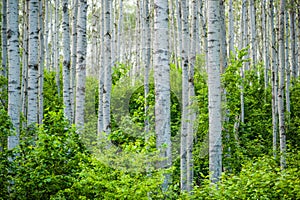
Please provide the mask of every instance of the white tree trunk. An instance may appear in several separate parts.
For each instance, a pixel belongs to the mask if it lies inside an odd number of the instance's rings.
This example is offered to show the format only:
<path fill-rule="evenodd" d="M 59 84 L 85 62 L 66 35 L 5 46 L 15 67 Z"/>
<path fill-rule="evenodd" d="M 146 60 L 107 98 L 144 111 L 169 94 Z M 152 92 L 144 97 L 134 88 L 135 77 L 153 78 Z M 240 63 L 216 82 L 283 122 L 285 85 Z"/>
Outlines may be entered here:
<path fill-rule="evenodd" d="M 285 14 L 285 0 L 280 0 L 280 6 L 279 27 L 279 78 L 278 99 L 278 103 L 279 123 L 280 145 L 280 149 L 281 155 L 280 164 L 282 168 L 284 168 L 286 164 L 285 158 L 286 146 L 285 128 L 285 124 L 284 111 L 285 111 L 284 106 L 284 85 L 285 65 L 285 43 L 284 45 L 285 37 L 285 18 L 284 20 Z"/>
<path fill-rule="evenodd" d="M 147 116 L 149 115 L 148 109 L 149 109 L 148 101 L 147 100 L 149 92 L 149 80 L 151 56 L 151 40 L 150 21 L 149 4 L 149 0 L 145 0 L 144 3 L 144 12 L 145 24 L 144 22 L 145 28 L 144 26 L 145 32 L 145 48 L 144 69 L 144 88 L 145 108 L 145 116 Z M 148 118 L 146 117 L 145 120 L 145 128 L 146 140 L 148 137 L 148 135 L 150 127 Z"/>
<path fill-rule="evenodd" d="M 227 67 L 227 53 L 226 48 L 227 50 L 226 36 L 226 32 L 225 15 L 225 0 L 220 0 L 220 23 L 221 27 L 220 38 L 220 52 L 221 52 L 220 56 L 221 62 L 220 61 L 221 67 L 221 73 L 223 73 Z"/>
<path fill-rule="evenodd" d="M 28 108 L 27 119 L 27 124 L 30 125 L 37 123 L 38 123 L 38 79 L 39 59 L 38 54 L 39 46 L 39 42 L 38 38 L 39 32 L 38 26 L 39 8 L 39 1 L 37 0 L 30 0 L 29 3 L 29 43 L 28 50 L 29 48 L 28 61 L 28 90 L 27 88 L 28 94 L 28 103 L 27 110 Z"/>
<path fill-rule="evenodd" d="M 106 134 L 106 135 L 110 134 L 111 130 L 110 106 L 111 89 L 112 85 L 112 75 L 111 77 L 112 70 L 111 49 L 111 43 L 112 45 L 111 38 L 111 29 L 110 25 L 111 15 L 110 16 L 111 10 L 111 0 L 106 0 L 104 1 L 105 11 L 105 18 L 104 23 L 105 21 L 104 34 L 104 46 L 105 50 L 104 55 L 104 80 L 103 101 L 103 130 Z"/>
<path fill-rule="evenodd" d="M 81 131 L 84 125 L 84 113 L 85 95 L 85 91 L 86 69 L 86 64 L 87 42 L 86 30 L 87 26 L 87 0 L 79 0 L 78 9 L 77 34 L 77 55 L 76 76 L 76 100 L 75 119 L 75 123 L 76 125 L 79 129 L 79 133 L 81 133 Z"/>
<path fill-rule="evenodd" d="M 7 5 L 7 10 L 8 18 L 7 22 L 8 26 L 7 28 L 8 42 L 8 114 L 10 117 L 14 128 L 17 134 L 8 137 L 8 150 L 12 149 L 19 144 L 20 122 L 20 111 L 21 107 L 20 90 L 20 67 L 19 44 L 19 34 L 18 13 L 19 9 L 18 8 L 18 1 L 9 1 Z"/>
<path fill-rule="evenodd" d="M 60 49 L 59 44 L 59 39 L 60 25 L 59 14 L 60 2 L 59 0 L 55 0 L 55 26 L 54 31 L 55 29 L 54 36 L 54 68 L 56 72 L 56 77 L 57 92 L 59 97 L 60 95 L 60 75 L 60 64 L 59 59 L 60 61 L 59 54 Z"/>
<path fill-rule="evenodd" d="M 187 191 L 192 191 L 193 187 L 193 175 L 194 177 L 193 168 L 193 156 L 192 152 L 193 152 L 194 129 L 194 124 L 196 120 L 196 114 L 194 109 L 193 108 L 195 95 L 194 84 L 194 69 L 196 58 L 196 52 L 197 48 L 196 48 L 199 44 L 196 43 L 197 39 L 197 31 L 198 27 L 197 22 L 197 13 L 198 1 L 194 0 L 192 0 L 191 5 L 191 19 L 190 42 L 189 60 L 188 81 L 188 95 L 189 107 L 188 118 L 187 141 L 187 158 L 186 156 L 187 164 Z"/>
<path fill-rule="evenodd" d="M 296 46 L 295 29 L 295 12 L 294 3 L 292 0 L 292 7 L 289 13 L 290 15 L 290 38 L 291 50 L 290 55 L 291 53 L 290 70 L 290 74 L 291 78 L 295 79 L 297 76 L 296 65 L 297 67 L 296 60 Z"/>
<path fill-rule="evenodd" d="M 234 28 L 234 21 L 233 4 L 233 0 L 229 0 L 229 8 L 228 15 L 229 21 L 228 30 L 229 28 L 228 33 L 229 33 L 228 50 L 228 55 L 230 55 L 230 53 L 234 53 L 235 52 L 234 47 L 234 39 L 235 35 Z"/>
<path fill-rule="evenodd" d="M 178 37 L 177 45 L 178 43 L 177 48 L 177 54 L 178 58 L 177 59 L 176 64 L 178 68 L 183 66 L 182 65 L 181 59 L 183 58 L 178 59 L 180 56 L 182 52 L 182 21 L 180 15 L 181 17 L 181 12 L 180 8 L 181 8 L 179 1 L 180 0 L 175 0 L 176 11 L 177 31 L 177 39 Z"/>
<path fill-rule="evenodd" d="M 286 81 L 285 88 L 285 101 L 287 116 L 287 121 L 289 121 L 290 107 L 290 93 L 289 89 L 290 85 L 290 79 L 291 79 L 290 75 L 289 58 L 289 37 L 288 33 L 289 27 L 289 17 L 288 12 L 285 12 L 285 29 L 286 33 L 284 37 L 285 37 L 285 77 Z"/>
<path fill-rule="evenodd" d="M 182 105 L 181 128 L 181 140 L 180 149 L 181 147 L 180 155 L 180 159 L 181 185 L 181 189 L 182 191 L 187 190 L 187 143 L 188 121 L 188 106 L 189 102 L 188 97 L 188 72 L 189 62 L 188 58 L 189 52 L 189 27 L 188 16 L 189 10 L 188 5 L 189 7 L 187 0 L 181 0 L 182 33 L 182 53 L 181 51 L 182 65 Z"/>
<path fill-rule="evenodd" d="M 208 3 L 208 67 L 208 80 L 209 102 L 209 170 L 211 174 L 211 181 L 216 183 L 219 179 L 222 171 L 222 143 L 221 132 L 222 128 L 221 121 L 221 96 L 220 73 L 220 33 L 219 6 L 219 0 L 209 0 Z"/>
<path fill-rule="evenodd" d="M 63 93 L 64 111 L 64 115 L 67 119 L 69 122 L 71 119 L 71 112 L 70 91 L 71 88 L 70 83 L 70 38 L 69 19 L 68 4 L 68 0 L 62 0 L 62 7 L 63 15 L 62 20 L 63 18 L 62 24 L 63 32 L 63 36 L 62 40 L 64 45 L 63 46 Z"/>
<path fill-rule="evenodd" d="M 74 123 L 75 117 L 75 101 L 76 81 L 76 70 L 77 50 L 77 25 L 78 5 L 78 0 L 73 0 L 72 18 L 72 39 L 71 56 L 71 60 L 70 79 L 70 92 L 71 112 L 71 122 Z"/>
<path fill-rule="evenodd" d="M 154 70 L 155 98 L 155 121 L 156 143 L 156 148 L 160 151 L 160 155 L 164 160 L 159 162 L 159 168 L 168 168 L 172 166 L 171 149 L 171 142 L 170 119 L 170 74 L 168 44 L 168 0 L 154 0 L 154 32 L 153 55 L 154 57 L 153 62 Z M 171 180 L 170 174 L 166 174 L 164 181 L 162 186 L 163 190 L 166 190 Z"/>
<path fill-rule="evenodd" d="M 104 96 L 103 98 L 104 80 L 104 51 L 105 53 L 104 46 L 104 19 L 105 15 L 104 0 L 101 0 L 102 7 L 101 8 L 101 29 L 100 33 L 101 37 L 101 45 L 100 60 L 99 79 L 99 94 L 98 114 L 98 135 L 100 139 L 101 135 L 100 135 L 103 131 L 104 130 L 103 125 L 103 113 L 104 106 L 103 104 Z"/>
<path fill-rule="evenodd" d="M 7 0 L 2 0 L 2 8 L 1 13 L 2 11 L 2 16 L 1 23 L 2 21 L 1 31 L 2 29 L 1 36 L 2 54 L 1 63 L 2 67 L 1 71 L 1 75 L 4 75 L 2 76 L 7 77 Z"/>
<path fill-rule="evenodd" d="M 49 18 L 50 14 L 49 11 L 50 13 L 49 4 L 50 2 L 49 1 L 45 1 L 45 25 L 46 23 L 45 28 L 45 41 L 44 39 L 45 43 L 44 45 L 45 47 L 45 56 L 46 64 L 46 68 L 49 72 L 50 68 L 50 57 L 49 40 Z"/>
<path fill-rule="evenodd" d="M 118 62 L 122 62 L 121 43 L 122 45 L 121 40 L 122 36 L 123 38 L 123 0 L 119 0 L 119 12 L 118 27 L 118 31 L 117 35 L 118 33 L 117 46 L 117 60 Z"/>
<path fill-rule="evenodd" d="M 38 87 L 38 123 L 41 124 L 42 124 L 43 116 L 43 95 L 44 77 L 44 60 L 45 56 L 44 39 L 44 23 L 43 16 L 44 18 L 43 5 L 43 1 L 41 0 L 39 0 L 39 45 L 40 43 L 39 50 L 39 62 L 40 68 L 39 66 Z"/>
<path fill-rule="evenodd" d="M 251 37 L 251 56 L 253 67 L 256 65 L 257 61 L 257 53 L 256 34 L 256 21 L 255 2 L 254 0 L 250 0 L 250 21 L 251 27 L 250 25 Z"/>
<path fill-rule="evenodd" d="M 271 53 L 272 61 L 272 74 L 271 78 L 272 86 L 272 116 L 273 136 L 273 154 L 275 159 L 276 157 L 277 149 L 277 145 L 278 119 L 278 108 L 277 104 L 278 82 L 277 61 L 276 43 L 276 39 L 275 35 L 276 33 L 276 29 L 274 25 L 274 13 L 273 8 L 274 10 L 273 4 L 273 0 L 271 0 L 270 3 L 270 28 L 272 43 L 272 49 Z"/>
<path fill-rule="evenodd" d="M 27 100 L 28 94 L 27 90 L 28 88 L 28 42 L 29 38 L 28 33 L 29 35 L 28 26 L 28 17 L 29 19 L 28 13 L 29 5 L 29 1 L 26 1 L 23 7 L 23 30 L 22 47 L 23 51 L 22 56 L 22 79 L 21 92 L 21 96 L 22 106 L 21 104 L 22 109 L 21 109 L 23 116 L 27 116 Z M 26 125 L 24 122 L 23 126 L 25 127 Z"/>
<path fill-rule="evenodd" d="M 269 78 L 268 74 L 270 66 L 269 68 L 269 43 L 268 45 L 269 39 L 268 29 L 269 30 L 267 23 L 266 8 L 266 0 L 262 0 L 261 2 L 262 16 L 262 22 L 263 40 L 263 50 L 264 68 L 264 82 L 265 88 L 266 90 L 269 84 Z"/>

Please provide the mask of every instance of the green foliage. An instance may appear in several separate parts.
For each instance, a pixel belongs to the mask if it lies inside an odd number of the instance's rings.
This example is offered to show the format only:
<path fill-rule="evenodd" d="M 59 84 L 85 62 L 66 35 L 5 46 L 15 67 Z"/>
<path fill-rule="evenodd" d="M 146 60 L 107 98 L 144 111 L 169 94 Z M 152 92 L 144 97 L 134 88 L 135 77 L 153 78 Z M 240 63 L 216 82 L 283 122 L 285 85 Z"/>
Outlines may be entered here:
<path fill-rule="evenodd" d="M 7 90 L 8 80 L 5 76 L 1 75 L 0 76 L 0 107 L 2 107 L 7 108 L 8 104 L 7 105 L 8 99 L 8 92 Z M 2 69 L 0 66 L 0 71 L 1 73 Z"/>
<path fill-rule="evenodd" d="M 7 189 L 9 185 L 9 180 L 10 176 L 9 171 L 9 163 L 8 158 L 12 155 L 10 151 L 7 150 L 7 137 L 12 134 L 12 127 L 13 127 L 9 117 L 5 109 L 1 106 L 0 107 L 0 199 L 8 199 L 9 194 Z"/>
<path fill-rule="evenodd" d="M 224 175 L 219 183 L 215 187 L 208 180 L 203 186 L 196 188 L 192 199 L 237 199 L 300 199 L 300 186 L 299 159 L 297 164 L 284 170 L 281 170 L 276 161 L 268 156 L 260 157 L 245 163 L 242 168 L 240 173 L 236 175 Z M 299 158 L 299 153 L 292 155 L 289 158 L 290 162 L 296 162 L 292 160 L 297 156 Z"/>
<path fill-rule="evenodd" d="M 299 147 L 300 135 L 300 80 L 296 80 L 290 90 L 290 95 L 291 93 L 290 99 L 291 111 L 290 116 L 290 120 L 287 124 L 288 126 L 287 133 L 286 135 L 288 144 L 290 144 L 292 149 L 296 149 L 299 150 L 300 146 Z"/>
<path fill-rule="evenodd" d="M 60 89 L 61 93 L 59 95 L 57 91 L 57 86 L 55 76 L 56 76 L 54 71 L 47 72 L 49 71 L 44 71 L 44 86 L 43 91 L 44 103 L 44 107 L 45 113 L 46 115 L 47 111 L 57 111 L 63 108 L 63 101 L 62 88 Z"/>
<path fill-rule="evenodd" d="M 12 194 L 14 199 L 48 199 L 59 191 L 69 187 L 77 180 L 77 175 L 81 170 L 79 163 L 83 163 L 87 162 L 87 155 L 74 128 L 68 127 L 68 123 L 64 120 L 62 112 L 56 113 L 52 111 L 45 116 L 45 124 L 40 127 L 35 134 L 37 138 L 32 144 L 30 141 L 33 137 L 31 134 L 23 136 L 24 140 L 21 140 L 20 148 L 16 152 L 17 156 L 13 164 L 13 181 Z"/>

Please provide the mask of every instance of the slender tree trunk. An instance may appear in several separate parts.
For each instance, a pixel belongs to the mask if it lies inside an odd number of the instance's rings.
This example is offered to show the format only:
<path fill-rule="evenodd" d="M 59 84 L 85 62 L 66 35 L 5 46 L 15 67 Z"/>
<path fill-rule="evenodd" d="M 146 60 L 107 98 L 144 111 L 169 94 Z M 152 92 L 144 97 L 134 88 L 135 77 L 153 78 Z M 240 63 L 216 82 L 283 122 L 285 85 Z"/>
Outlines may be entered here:
<path fill-rule="evenodd" d="M 193 178 L 194 174 L 193 167 L 193 153 L 192 155 L 193 150 L 194 130 L 194 123 L 196 119 L 196 114 L 194 110 L 193 109 L 195 94 L 194 83 L 194 69 L 196 57 L 196 47 L 198 44 L 196 43 L 197 33 L 197 9 L 198 5 L 196 0 L 191 1 L 191 20 L 190 41 L 189 61 L 188 80 L 188 95 L 189 107 L 188 118 L 187 139 L 187 191 L 191 192 L 193 188 Z"/>
<path fill-rule="evenodd" d="M 78 0 L 73 0 L 72 18 L 72 38 L 71 55 L 71 59 L 70 78 L 70 92 L 71 112 L 71 122 L 73 123 L 75 119 L 75 100 L 76 80 L 76 69 L 77 51 L 76 53 L 77 45 L 77 25 L 78 5 Z"/>
<path fill-rule="evenodd" d="M 286 164 L 285 158 L 286 146 L 285 128 L 284 107 L 284 83 L 285 63 L 285 46 L 284 42 L 285 26 L 285 18 L 284 20 L 285 12 L 285 0 L 280 0 L 280 6 L 279 27 L 279 78 L 278 103 L 279 123 L 280 144 L 280 149 L 281 155 L 280 164 L 282 168 L 284 168 Z"/>
<path fill-rule="evenodd" d="M 229 9 L 228 13 L 229 23 L 228 29 L 229 29 L 228 31 L 229 35 L 228 50 L 228 54 L 229 56 L 231 52 L 233 53 L 235 52 L 234 47 L 234 36 L 235 38 L 234 29 L 234 21 L 233 4 L 233 0 L 229 0 Z"/>
<path fill-rule="evenodd" d="M 206 71 L 208 68 L 207 62 L 208 60 L 208 44 L 207 33 L 208 35 L 207 28 L 207 19 L 203 8 L 205 3 L 206 2 L 201 1 L 198 3 L 200 3 L 199 7 L 200 11 L 200 19 L 202 26 L 203 32 L 202 30 L 203 34 L 202 37 L 204 42 L 203 43 L 203 47 L 205 55 L 205 61 Z"/>
<path fill-rule="evenodd" d="M 208 78 L 209 100 L 209 170 L 211 174 L 211 182 L 217 182 L 221 176 L 222 168 L 222 146 L 221 131 L 222 127 L 221 122 L 221 95 L 220 72 L 220 27 L 221 29 L 220 21 L 219 0 L 209 0 L 208 3 L 208 67 Z"/>
<path fill-rule="evenodd" d="M 145 117 L 146 115 L 145 122 L 145 131 L 146 139 L 148 138 L 148 134 L 150 129 L 149 118 L 148 120 L 149 112 L 148 98 L 149 92 L 149 76 L 150 72 L 151 56 L 151 47 L 150 49 L 151 43 L 150 19 L 149 6 L 149 0 L 145 0 L 144 3 L 144 7 L 145 13 L 144 11 L 145 25 L 145 49 L 144 68 L 144 84 L 145 112 Z"/>
<path fill-rule="evenodd" d="M 168 168 L 172 166 L 171 147 L 171 141 L 170 118 L 170 72 L 168 46 L 168 1 L 154 0 L 154 40 L 153 47 L 154 61 L 153 59 L 154 70 L 155 98 L 155 122 L 156 142 L 156 146 L 160 153 L 160 157 L 165 159 L 159 162 L 158 167 L 163 168 Z M 165 178 L 162 187 L 164 191 L 166 190 L 171 181 L 171 174 L 165 174 Z"/>
<path fill-rule="evenodd" d="M 55 0 L 55 24 L 54 47 L 54 66 L 56 73 L 56 81 L 58 96 L 60 96 L 60 73 L 59 50 L 60 50 L 59 43 L 59 34 L 60 30 L 59 17 L 59 8 L 60 2 L 59 0 Z"/>
<path fill-rule="evenodd" d="M 291 9 L 289 13 L 290 15 L 290 38 L 291 50 L 290 55 L 291 53 L 290 70 L 290 75 L 292 79 L 295 79 L 297 76 L 296 65 L 296 45 L 295 28 L 295 14 L 294 1 L 291 1 Z"/>
<path fill-rule="evenodd" d="M 38 79 L 38 83 L 39 87 L 38 90 L 38 123 L 41 124 L 42 124 L 43 116 L 43 94 L 44 76 L 44 60 L 45 56 L 44 47 L 44 20 L 43 1 L 41 0 L 39 0 L 39 45 L 40 43 L 39 50 L 39 69 L 38 73 L 39 73 Z"/>
<path fill-rule="evenodd" d="M 56 35 L 56 28 L 55 17 L 55 13 L 53 13 L 53 5 L 51 0 L 50 3 L 50 8 L 51 6 L 50 12 L 51 32 L 50 36 L 51 34 L 51 42 L 52 40 L 51 47 L 51 57 L 50 61 L 51 59 L 50 66 L 50 71 L 54 71 L 56 70 L 55 65 L 56 65 L 55 60 L 56 43 L 55 38 L 56 38 L 55 33 Z"/>
<path fill-rule="evenodd" d="M 181 12 L 181 7 L 179 3 L 179 0 L 175 0 L 176 8 L 177 30 L 177 36 L 178 40 L 177 43 L 178 43 L 177 48 L 177 52 L 178 58 L 180 54 L 181 56 L 182 50 L 182 29 Z M 178 68 L 183 66 L 182 65 L 181 59 L 181 57 L 179 61 L 179 58 L 176 62 L 176 64 Z"/>
<path fill-rule="evenodd" d="M 273 154 L 274 158 L 276 158 L 277 150 L 277 136 L 278 128 L 277 130 L 278 122 L 278 109 L 277 102 L 278 82 L 277 61 L 276 43 L 276 39 L 275 35 L 276 33 L 276 29 L 274 25 L 274 9 L 273 0 L 270 0 L 270 27 L 272 42 L 272 49 L 271 53 L 272 61 L 272 75 L 271 79 L 272 85 L 272 114 L 273 134 Z"/>
<path fill-rule="evenodd" d="M 71 119 L 71 111 L 70 92 L 71 87 L 70 84 L 70 64 L 71 66 L 70 59 L 70 36 L 69 19 L 68 4 L 68 0 L 62 0 L 63 19 L 62 23 L 63 33 L 63 60 L 63 94 L 64 110 L 64 114 L 66 118 L 70 121 Z"/>
<path fill-rule="evenodd" d="M 104 23 L 105 21 L 104 28 L 104 46 L 105 50 L 104 55 L 104 80 L 103 101 L 103 130 L 106 134 L 106 135 L 110 134 L 111 130 L 110 106 L 110 102 L 112 83 L 112 75 L 111 77 L 112 70 L 111 49 L 111 43 L 112 45 L 110 33 L 111 35 L 111 29 L 110 25 L 111 15 L 110 16 L 111 10 L 111 5 L 110 7 L 111 1 L 109 0 L 105 0 L 104 4 L 105 8 L 105 18 Z"/>
<path fill-rule="evenodd" d="M 220 23 L 221 27 L 220 40 L 220 55 L 221 63 L 220 61 L 221 67 L 221 73 L 225 72 L 225 70 L 227 67 L 227 53 L 226 48 L 227 50 L 226 37 L 226 32 L 225 15 L 225 0 L 220 0 Z"/>
<path fill-rule="evenodd" d="M 180 158 L 181 186 L 181 190 L 183 191 L 187 190 L 187 162 L 186 158 L 187 154 L 187 140 L 188 118 L 188 103 L 189 105 L 188 96 L 188 72 L 189 62 L 188 58 L 189 48 L 189 30 L 188 15 L 189 11 L 188 6 L 189 6 L 187 0 L 181 0 L 181 6 L 182 28 L 182 50 L 181 54 L 182 62 L 182 105 L 181 128 L 181 146 L 180 144 L 181 149 Z"/>
<path fill-rule="evenodd" d="M 256 14 L 255 10 L 256 10 L 255 6 L 255 2 L 254 0 L 250 0 L 250 21 L 251 27 L 250 25 L 251 37 L 251 54 L 252 64 L 254 68 L 257 62 L 257 50 L 256 33 Z"/>
<path fill-rule="evenodd" d="M 77 54 L 76 75 L 76 100 L 75 119 L 75 123 L 76 125 L 79 129 L 79 133 L 81 133 L 81 131 L 84 125 L 84 111 L 85 95 L 85 91 L 86 69 L 86 64 L 87 42 L 87 38 L 86 34 L 87 24 L 87 0 L 79 0 L 78 8 L 78 12 L 77 31 L 78 29 L 77 38 L 77 43 L 78 41 L 77 50 Z"/>
<path fill-rule="evenodd" d="M 99 79 L 99 92 L 98 115 L 98 134 L 99 140 L 101 137 L 101 133 L 102 133 L 104 129 L 103 124 L 104 119 L 103 112 L 104 106 L 103 102 L 104 98 L 103 96 L 104 84 L 104 45 L 104 20 L 105 14 L 104 0 L 101 0 L 101 29 L 100 33 L 101 37 L 101 48 L 100 53 L 101 57 L 100 60 Z"/>
<path fill-rule="evenodd" d="M 118 33 L 117 46 L 117 51 L 118 61 L 121 62 L 122 62 L 121 44 L 121 39 L 123 36 L 123 0 L 119 0 L 119 16 L 118 27 L 118 31 L 117 35 Z"/>
<path fill-rule="evenodd" d="M 1 29 L 2 29 L 1 36 L 2 52 L 1 65 L 2 63 L 1 75 L 4 75 L 2 76 L 7 77 L 7 0 L 2 0 L 2 11 L 1 9 L 2 15 L 2 19 L 1 19 L 2 24 Z"/>
<path fill-rule="evenodd" d="M 49 11 L 50 13 L 49 6 L 49 1 L 45 0 L 45 41 L 44 39 L 45 43 L 44 45 L 45 47 L 45 56 L 46 64 L 46 68 L 49 72 L 50 68 L 50 57 L 49 40 L 49 14 L 50 16 Z"/>
<path fill-rule="evenodd" d="M 8 52 L 8 114 L 10 117 L 14 128 L 17 134 L 15 135 L 8 136 L 8 150 L 12 149 L 19 144 L 20 122 L 20 111 L 21 107 L 20 90 L 20 67 L 19 44 L 19 35 L 18 10 L 19 12 L 18 5 L 19 1 L 9 1 L 7 5 L 7 13 L 8 17 L 7 22 L 8 28 L 7 26 Z"/>
<path fill-rule="evenodd" d="M 29 3 L 29 43 L 28 50 L 29 48 L 28 61 L 28 90 L 27 88 L 28 94 L 28 103 L 27 124 L 30 125 L 37 123 L 38 123 L 38 79 L 39 59 L 38 54 L 39 46 L 39 42 L 38 38 L 39 32 L 38 26 L 39 10 L 39 1 L 37 0 L 30 0 Z"/>
<path fill-rule="evenodd" d="M 23 30 L 22 47 L 23 51 L 22 56 L 22 79 L 21 92 L 21 96 L 22 106 L 21 104 L 22 109 L 21 109 L 23 116 L 27 116 L 27 107 L 28 91 L 27 93 L 28 85 L 28 54 L 29 30 L 29 18 L 28 13 L 29 5 L 29 1 L 25 1 L 23 8 Z M 26 125 L 24 122 L 23 127 L 27 126 Z"/>
<path fill-rule="evenodd" d="M 269 70 L 269 48 L 268 41 L 269 43 L 268 28 L 267 24 L 266 7 L 266 0 L 262 0 L 261 3 L 262 15 L 262 19 L 263 43 L 263 51 L 264 67 L 265 65 L 264 72 L 264 82 L 265 90 L 266 90 L 269 84 L 269 78 L 268 74 Z"/>
<path fill-rule="evenodd" d="M 285 76 L 286 80 L 285 89 L 285 101 L 287 116 L 287 121 L 289 121 L 290 107 L 290 93 L 289 89 L 290 85 L 290 79 L 291 79 L 290 75 L 289 58 L 289 37 L 288 33 L 289 27 L 289 19 L 288 12 L 285 12 L 285 32 L 286 30 L 285 39 Z"/>

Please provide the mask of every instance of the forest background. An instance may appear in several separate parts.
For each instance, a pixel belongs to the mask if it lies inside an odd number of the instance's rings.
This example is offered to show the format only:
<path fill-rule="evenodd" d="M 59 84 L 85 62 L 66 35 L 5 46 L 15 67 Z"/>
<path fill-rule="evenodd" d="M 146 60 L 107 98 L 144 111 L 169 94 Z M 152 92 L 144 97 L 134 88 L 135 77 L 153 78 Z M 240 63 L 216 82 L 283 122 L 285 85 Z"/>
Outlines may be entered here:
<path fill-rule="evenodd" d="M 112 0 L 34 0 L 20 1 L 1 0 L 1 62 L 0 97 L 0 199 L 300 199 L 300 154 L 299 150 L 300 130 L 300 84 L 299 80 L 300 42 L 300 2 L 289 0 L 237 0 L 199 0 L 138 0 L 134 1 Z"/>

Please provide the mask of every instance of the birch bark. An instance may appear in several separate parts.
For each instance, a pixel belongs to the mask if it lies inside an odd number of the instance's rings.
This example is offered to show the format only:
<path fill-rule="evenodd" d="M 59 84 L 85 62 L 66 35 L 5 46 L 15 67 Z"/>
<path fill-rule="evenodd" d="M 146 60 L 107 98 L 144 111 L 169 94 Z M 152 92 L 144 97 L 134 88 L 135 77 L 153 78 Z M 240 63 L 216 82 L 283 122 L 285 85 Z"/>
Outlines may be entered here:
<path fill-rule="evenodd" d="M 110 3 L 111 5 L 111 0 L 105 0 L 104 3 L 105 8 L 104 33 L 104 49 L 105 47 L 104 54 L 104 79 L 103 100 L 103 130 L 106 134 L 106 135 L 110 134 L 111 130 L 110 106 L 111 89 L 112 85 L 112 79 L 111 75 L 112 71 L 111 50 L 111 31 L 110 22 L 111 18 L 110 11 L 111 13 L 111 8 Z"/>
<path fill-rule="evenodd" d="M 222 149 L 221 128 L 222 130 L 221 121 L 221 96 L 220 73 L 220 25 L 220 21 L 219 0 L 208 0 L 208 58 L 208 77 L 209 111 L 209 170 L 211 174 L 211 180 L 213 183 L 218 181 L 220 177 L 222 170 Z"/>
<path fill-rule="evenodd" d="M 1 31 L 2 29 L 1 36 L 2 54 L 1 65 L 2 63 L 1 75 L 4 75 L 2 76 L 7 77 L 7 0 L 2 0 L 2 11 L 1 9 L 2 15 L 2 21 Z"/>
<path fill-rule="evenodd" d="M 182 35 L 182 50 L 181 54 L 182 62 L 182 105 L 181 128 L 181 140 L 180 149 L 181 147 L 180 155 L 181 189 L 182 191 L 187 190 L 187 141 L 188 121 L 188 106 L 189 102 L 188 97 L 188 72 L 189 62 L 188 58 L 189 48 L 189 30 L 188 15 L 189 11 L 188 6 L 189 6 L 187 0 L 181 0 L 181 7 Z"/>
<path fill-rule="evenodd" d="M 280 151 L 281 155 L 280 162 L 281 167 L 284 168 L 286 164 L 285 158 L 286 146 L 285 126 L 284 107 L 284 85 L 285 65 L 285 43 L 284 45 L 285 37 L 285 0 L 280 0 L 279 31 L 279 78 L 278 99 L 278 104 L 279 124 L 280 144 Z"/>
<path fill-rule="evenodd" d="M 154 0 L 154 34 L 153 53 L 154 58 L 153 62 L 154 68 L 155 99 L 155 121 L 156 143 L 156 148 L 160 151 L 160 155 L 164 160 L 159 162 L 158 167 L 163 168 L 167 168 L 171 167 L 172 163 L 171 152 L 171 142 L 170 119 L 170 74 L 168 46 L 168 0 Z M 171 181 L 171 174 L 165 174 L 165 178 L 162 186 L 163 190 L 166 190 Z"/>
<path fill-rule="evenodd" d="M 38 123 L 38 82 L 39 56 L 38 58 L 39 42 L 38 38 L 39 32 L 38 26 L 39 8 L 39 1 L 37 0 L 30 0 L 29 3 L 29 44 L 28 48 L 29 52 L 28 57 L 28 89 L 27 87 L 28 95 L 28 103 L 27 110 L 28 108 L 27 119 L 27 124 L 30 125 L 37 123 Z"/>
<path fill-rule="evenodd" d="M 21 106 L 20 91 L 20 72 L 19 39 L 19 30 L 18 25 L 19 27 L 18 18 L 18 1 L 9 1 L 7 5 L 7 17 L 8 15 L 7 23 L 8 27 L 7 28 L 8 50 L 8 114 L 10 117 L 14 128 L 17 134 L 15 135 L 8 136 L 8 150 L 12 149 L 19 144 L 20 122 L 20 110 Z"/>
<path fill-rule="evenodd" d="M 70 122 L 71 118 L 71 112 L 70 91 L 71 88 L 70 83 L 70 38 L 69 15 L 68 4 L 68 0 L 62 0 L 62 9 L 63 13 L 62 22 L 63 36 L 62 40 L 64 45 L 63 46 L 63 93 L 64 111 L 64 115 L 69 122 Z"/>
<path fill-rule="evenodd" d="M 74 123 L 75 119 L 75 101 L 76 81 L 76 69 L 77 51 L 76 53 L 77 45 L 77 25 L 78 5 L 78 0 L 73 0 L 72 8 L 73 6 L 72 13 L 72 39 L 71 56 L 71 60 L 70 79 L 70 92 L 71 112 L 71 122 Z"/>
<path fill-rule="evenodd" d="M 87 42 L 86 32 L 87 24 L 87 0 L 79 0 L 78 9 L 77 34 L 77 54 L 76 75 L 76 100 L 75 119 L 75 123 L 78 128 L 80 134 L 84 124 L 84 111 L 85 95 L 85 91 L 86 69 L 86 64 Z"/>

